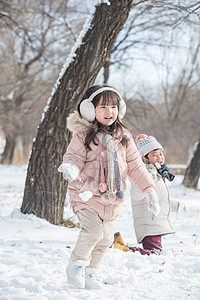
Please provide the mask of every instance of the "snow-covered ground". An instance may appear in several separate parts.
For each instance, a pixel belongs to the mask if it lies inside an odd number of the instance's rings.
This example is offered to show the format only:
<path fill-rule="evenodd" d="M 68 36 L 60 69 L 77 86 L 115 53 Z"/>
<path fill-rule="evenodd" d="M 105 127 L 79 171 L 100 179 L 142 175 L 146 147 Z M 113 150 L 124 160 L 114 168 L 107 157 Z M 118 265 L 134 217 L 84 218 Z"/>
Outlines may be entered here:
<path fill-rule="evenodd" d="M 180 202 L 179 212 L 171 212 L 171 221 L 177 233 L 163 237 L 163 243 L 164 251 L 162 255 L 143 256 L 139 253 L 123 252 L 117 249 L 109 249 L 103 261 L 100 276 L 103 281 L 107 283 L 102 291 L 76 289 L 69 285 L 66 279 L 65 269 L 78 235 L 79 229 L 56 226 L 49 223 L 32 215 L 24 215 L 20 212 L 27 166 L 0 166 L 0 300 L 25 300 L 29 299 L 40 300 L 108 299 L 161 300 L 183 300 L 187 299 L 196 300 L 200 298 L 200 192 L 184 188 L 181 184 L 183 176 L 176 176 L 175 181 L 169 184 L 172 199 Z M 124 215 L 117 223 L 117 229 L 121 234 L 125 243 L 137 245 L 132 223 L 130 201 L 127 189 L 127 197 Z M 70 210 L 67 206 L 64 215 L 71 216 Z"/>

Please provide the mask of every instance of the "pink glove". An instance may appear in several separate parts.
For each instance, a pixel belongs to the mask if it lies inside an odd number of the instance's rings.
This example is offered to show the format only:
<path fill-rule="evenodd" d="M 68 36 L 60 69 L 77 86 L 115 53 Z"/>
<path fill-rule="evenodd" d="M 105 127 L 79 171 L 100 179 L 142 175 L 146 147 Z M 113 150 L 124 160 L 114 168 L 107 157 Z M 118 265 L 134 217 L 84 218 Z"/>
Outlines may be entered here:
<path fill-rule="evenodd" d="M 148 189 L 144 192 L 144 195 L 147 200 L 148 206 L 148 210 L 152 212 L 155 216 L 158 216 L 160 212 L 160 207 L 157 195 L 155 189 L 150 188 Z"/>

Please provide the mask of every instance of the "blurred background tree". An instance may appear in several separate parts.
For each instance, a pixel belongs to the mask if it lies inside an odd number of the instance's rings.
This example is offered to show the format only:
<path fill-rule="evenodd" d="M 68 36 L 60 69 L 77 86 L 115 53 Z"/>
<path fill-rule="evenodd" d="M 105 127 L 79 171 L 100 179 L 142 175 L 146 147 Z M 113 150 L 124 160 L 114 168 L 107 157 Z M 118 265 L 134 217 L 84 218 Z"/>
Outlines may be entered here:
<path fill-rule="evenodd" d="M 82 10 L 81 1 L 76 1 L 70 5 L 68 1 L 55 1 L 47 0 L 43 1 L 39 0 L 33 1 L 0 1 L 0 35 L 1 37 L 0 46 L 0 128 L 2 137 L 5 139 L 5 147 L 1 157 L 1 163 L 5 164 L 9 164 L 13 162 L 15 149 L 20 147 L 24 157 L 23 161 L 27 161 L 31 145 L 41 118 L 42 112 L 64 62 L 71 49 L 84 22 L 87 15 L 87 6 Z"/>

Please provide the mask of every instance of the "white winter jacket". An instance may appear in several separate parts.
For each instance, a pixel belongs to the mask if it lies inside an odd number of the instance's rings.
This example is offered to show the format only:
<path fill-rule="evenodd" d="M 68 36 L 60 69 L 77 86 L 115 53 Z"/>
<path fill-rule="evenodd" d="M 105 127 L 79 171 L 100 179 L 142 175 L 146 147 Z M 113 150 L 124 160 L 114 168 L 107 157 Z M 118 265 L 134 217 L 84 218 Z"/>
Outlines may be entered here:
<path fill-rule="evenodd" d="M 156 190 L 160 206 L 160 213 L 158 216 L 154 216 L 148 209 L 147 202 L 143 195 L 134 183 L 135 182 L 131 182 L 131 200 L 135 231 L 138 243 L 141 243 L 143 239 L 147 236 L 151 236 L 162 235 L 171 233 L 175 233 L 169 219 L 170 209 L 170 204 L 169 191 L 167 185 L 160 175 L 157 173 L 157 179 L 155 182 L 156 186 Z"/>

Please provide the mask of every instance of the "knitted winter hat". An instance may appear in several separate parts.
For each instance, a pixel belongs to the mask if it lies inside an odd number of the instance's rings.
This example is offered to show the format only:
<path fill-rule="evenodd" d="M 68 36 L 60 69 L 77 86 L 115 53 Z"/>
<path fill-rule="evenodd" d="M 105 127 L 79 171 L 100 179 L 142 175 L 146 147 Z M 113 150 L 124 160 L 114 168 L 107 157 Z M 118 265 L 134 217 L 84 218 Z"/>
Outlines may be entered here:
<path fill-rule="evenodd" d="M 136 137 L 137 147 L 139 151 L 140 156 L 143 157 L 149 153 L 150 152 L 156 149 L 163 149 L 162 145 L 157 141 L 155 137 L 151 136 L 147 136 L 146 134 L 141 134 Z"/>

